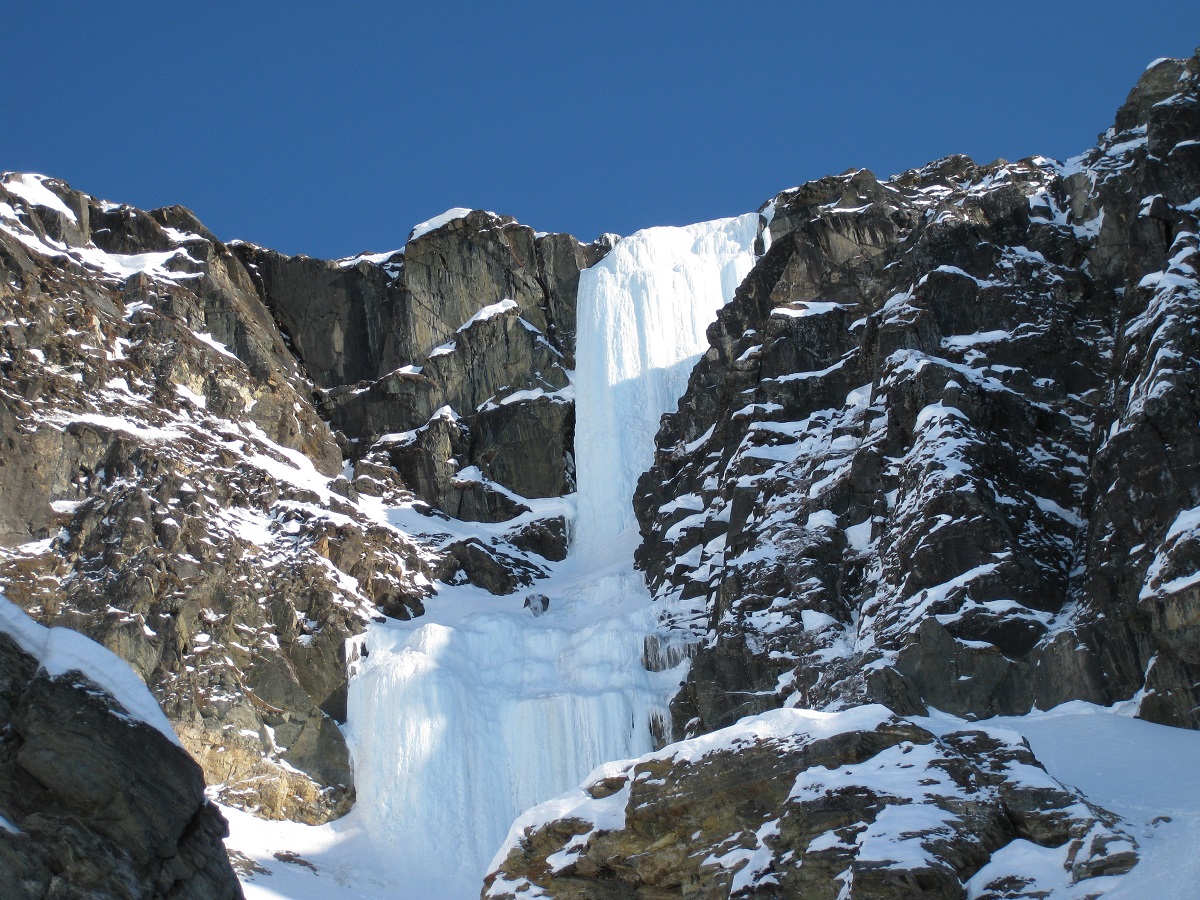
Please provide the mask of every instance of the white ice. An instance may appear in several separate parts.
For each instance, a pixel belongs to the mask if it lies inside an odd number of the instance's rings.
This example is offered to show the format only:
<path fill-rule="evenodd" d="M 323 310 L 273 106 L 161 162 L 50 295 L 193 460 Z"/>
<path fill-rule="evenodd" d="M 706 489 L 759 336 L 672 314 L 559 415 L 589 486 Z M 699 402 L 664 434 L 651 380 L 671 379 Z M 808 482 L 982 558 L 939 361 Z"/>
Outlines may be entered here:
<path fill-rule="evenodd" d="M 576 552 L 599 558 L 628 555 L 638 539 L 631 503 L 638 476 L 650 467 L 661 414 L 674 411 L 696 361 L 708 345 L 704 332 L 754 264 L 753 246 L 761 220 L 757 212 L 681 228 L 650 228 L 622 240 L 602 261 L 581 273 L 577 304 L 576 439 L 579 503 L 574 539 Z"/>

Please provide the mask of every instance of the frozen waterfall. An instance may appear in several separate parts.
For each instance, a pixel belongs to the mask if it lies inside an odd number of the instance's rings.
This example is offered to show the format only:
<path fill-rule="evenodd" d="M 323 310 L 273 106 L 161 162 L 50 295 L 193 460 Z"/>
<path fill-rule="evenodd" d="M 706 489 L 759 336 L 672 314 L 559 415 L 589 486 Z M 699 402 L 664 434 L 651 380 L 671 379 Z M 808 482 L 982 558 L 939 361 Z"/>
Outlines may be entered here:
<path fill-rule="evenodd" d="M 760 216 L 751 214 L 684 227 L 648 228 L 620 242 L 602 261 L 581 273 L 577 303 L 576 446 L 578 509 L 572 552 L 594 557 L 620 553 L 630 559 L 638 535 L 631 502 L 638 477 L 651 466 L 660 416 L 675 409 L 696 360 L 707 347 L 706 329 L 754 264 L 753 249 Z"/>
<path fill-rule="evenodd" d="M 349 730 L 358 796 L 354 823 L 383 843 L 394 869 L 403 872 L 411 896 L 477 896 L 482 877 L 517 813 L 574 786 L 601 762 L 639 755 L 651 749 L 650 719 L 667 716 L 667 702 L 679 684 L 679 671 L 650 673 L 640 664 L 644 636 L 656 627 L 647 591 L 631 560 L 637 532 L 630 503 L 637 478 L 651 463 L 659 417 L 674 408 L 696 359 L 706 346 L 705 329 L 751 267 L 759 216 L 749 215 L 681 228 L 652 228 L 622 240 L 606 258 L 581 276 L 578 301 L 576 396 L 577 516 L 570 555 L 532 589 L 551 597 L 550 611 L 536 619 L 521 609 L 523 594 L 498 598 L 471 586 L 442 586 L 418 621 L 375 624 L 360 641 L 370 650 L 349 684 Z"/>

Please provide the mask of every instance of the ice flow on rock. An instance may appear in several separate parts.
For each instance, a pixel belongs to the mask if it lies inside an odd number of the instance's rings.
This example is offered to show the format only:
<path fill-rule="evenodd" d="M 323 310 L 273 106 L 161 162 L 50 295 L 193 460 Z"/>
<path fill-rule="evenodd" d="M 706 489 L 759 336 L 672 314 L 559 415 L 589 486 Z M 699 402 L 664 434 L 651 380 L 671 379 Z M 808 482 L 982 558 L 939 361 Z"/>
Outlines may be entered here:
<path fill-rule="evenodd" d="M 675 408 L 696 358 L 706 348 L 705 329 L 751 268 L 759 216 L 752 214 L 680 228 L 652 228 L 625 239 L 602 261 L 582 274 L 578 295 L 576 464 L 579 489 L 571 553 L 537 589 L 553 598 L 548 613 L 536 619 L 522 612 L 520 598 L 496 598 L 472 587 L 442 587 L 421 620 L 374 625 L 364 639 L 369 652 L 349 686 L 349 725 L 361 825 L 386 843 L 396 865 L 411 874 L 414 896 L 436 883 L 445 896 L 448 878 L 466 896 L 475 896 L 493 854 L 518 813 L 574 786 L 601 762 L 636 756 L 652 750 L 651 719 L 667 720 L 667 703 L 679 684 L 680 672 L 648 673 L 640 662 L 644 635 L 655 627 L 648 593 L 631 560 L 637 532 L 631 506 L 636 478 L 650 465 L 659 418 Z M 458 875 L 446 871 L 458 860 Z"/>

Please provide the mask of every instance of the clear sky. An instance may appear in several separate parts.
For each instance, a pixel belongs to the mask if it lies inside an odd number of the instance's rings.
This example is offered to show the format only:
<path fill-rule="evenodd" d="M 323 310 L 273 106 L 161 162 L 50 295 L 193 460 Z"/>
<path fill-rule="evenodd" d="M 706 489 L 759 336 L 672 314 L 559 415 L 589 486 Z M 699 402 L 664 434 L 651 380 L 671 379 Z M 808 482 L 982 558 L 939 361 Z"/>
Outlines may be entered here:
<path fill-rule="evenodd" d="M 0 17 L 5 88 L 0 93 L 0 169 L 52 174 L 91 194 L 148 208 L 182 202 L 224 239 L 241 238 L 289 252 L 329 257 L 400 246 L 412 225 L 454 206 L 481 207 L 512 215 L 542 231 L 569 231 L 582 239 L 659 224 L 680 224 L 745 212 L 787 186 L 856 166 L 889 175 L 956 151 L 983 161 L 1040 154 L 1064 158 L 1090 147 L 1147 64 L 1156 57 L 1189 55 L 1200 42 L 1200 2 L 1193 0 L 991 2 L 776 2 L 772 0 L 599 2 L 290 2 L 11 3 Z"/>

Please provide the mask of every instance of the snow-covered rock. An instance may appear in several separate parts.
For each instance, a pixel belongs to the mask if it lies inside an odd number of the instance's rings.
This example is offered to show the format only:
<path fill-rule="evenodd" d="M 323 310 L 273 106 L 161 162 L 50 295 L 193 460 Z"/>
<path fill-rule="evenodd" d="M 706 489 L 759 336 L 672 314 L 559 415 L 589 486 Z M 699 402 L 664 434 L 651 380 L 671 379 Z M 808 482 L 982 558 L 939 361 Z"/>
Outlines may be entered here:
<path fill-rule="evenodd" d="M 1093 805 L 1046 773 L 1017 733 L 940 718 L 924 722 L 899 718 L 882 706 L 863 706 L 840 712 L 782 709 L 744 718 L 736 724 L 629 761 L 610 763 L 596 770 L 578 790 L 531 809 L 517 819 L 496 858 L 484 896 L 512 900 L 523 896 L 594 897 L 598 881 L 614 896 L 685 894 L 698 897 L 961 897 L 969 880 L 973 897 L 1095 897 L 1136 863 L 1137 841 L 1115 824 L 1118 817 Z"/>
<path fill-rule="evenodd" d="M 0 593 L 0 810 L 0 893 L 7 898 L 38 898 L 72 893 L 79 896 L 114 897 L 168 896 L 198 900 L 231 900 L 242 895 L 221 840 L 228 828 L 218 809 L 205 799 L 201 769 L 184 751 L 153 696 L 124 661 L 76 631 L 40 626 Z"/>
<path fill-rule="evenodd" d="M 881 182 L 862 170 L 810 183 L 773 199 L 769 249 L 710 331 L 713 344 L 692 374 L 688 392 L 659 435 L 656 461 L 634 498 L 646 540 L 639 553 L 653 587 L 695 655 L 687 684 L 674 705 L 676 728 L 695 735 L 777 705 L 818 708 L 877 701 L 908 714 L 934 707 L 964 715 L 1016 714 L 1078 698 L 1109 704 L 1138 695 L 1144 717 L 1196 728 L 1200 655 L 1194 627 L 1197 560 L 1189 523 L 1200 483 L 1195 327 L 1199 169 L 1186 150 L 1200 130 L 1196 116 L 1200 59 L 1152 68 L 1097 148 L 1065 164 L 1039 158 L 980 166 L 956 156 Z"/>

